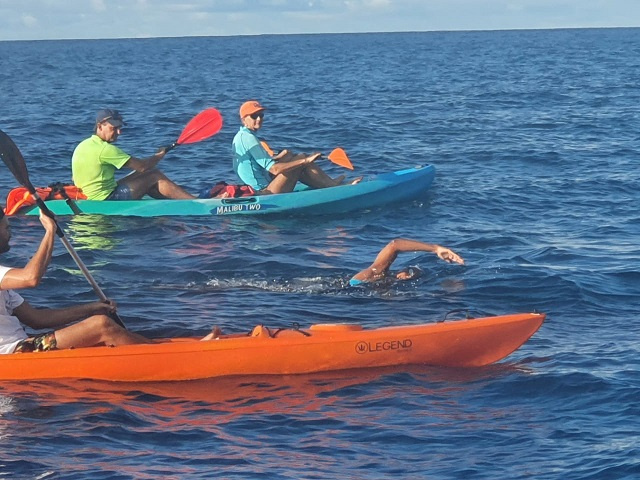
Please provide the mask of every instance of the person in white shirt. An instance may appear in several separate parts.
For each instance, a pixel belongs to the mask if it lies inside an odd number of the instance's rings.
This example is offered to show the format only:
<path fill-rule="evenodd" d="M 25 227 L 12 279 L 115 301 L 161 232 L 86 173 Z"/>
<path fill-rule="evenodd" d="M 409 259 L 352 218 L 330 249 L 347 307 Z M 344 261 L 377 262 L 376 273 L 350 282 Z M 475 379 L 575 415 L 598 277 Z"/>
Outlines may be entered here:
<path fill-rule="evenodd" d="M 109 314 L 115 312 L 116 306 L 113 301 L 87 303 L 61 308 L 35 308 L 13 290 L 36 287 L 41 280 L 51 259 L 55 239 L 56 225 L 52 219 L 41 213 L 40 217 L 45 233 L 38 248 L 33 256 L 24 267 L 19 268 L 0 265 L 0 354 L 49 350 L 102 345 L 117 345 L 141 343 L 153 343 L 153 341 L 123 328 L 110 318 Z M 0 254 L 7 252 L 10 248 L 11 230 L 2 208 L 0 208 Z M 35 330 L 49 330 L 44 333 L 29 335 L 25 332 L 23 324 Z"/>

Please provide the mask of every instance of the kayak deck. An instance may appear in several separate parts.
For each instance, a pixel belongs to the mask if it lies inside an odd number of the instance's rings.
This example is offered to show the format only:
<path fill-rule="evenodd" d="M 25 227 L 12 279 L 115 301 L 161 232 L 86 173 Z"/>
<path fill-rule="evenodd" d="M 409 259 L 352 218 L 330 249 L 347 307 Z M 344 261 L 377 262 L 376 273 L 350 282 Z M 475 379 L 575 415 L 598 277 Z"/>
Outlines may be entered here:
<path fill-rule="evenodd" d="M 160 200 L 147 198 L 131 201 L 107 201 L 77 200 L 73 202 L 82 214 L 119 215 L 147 217 L 164 216 L 207 216 L 285 214 L 304 214 L 321 215 L 351 212 L 414 199 L 423 194 L 428 190 L 435 176 L 435 168 L 431 164 L 377 175 L 353 185 L 348 184 L 321 189 L 310 189 L 305 187 L 290 193 L 232 198 L 197 199 L 191 200 Z M 52 212 L 57 215 L 73 215 L 74 212 L 65 200 L 50 200 L 45 202 Z M 33 206 L 20 210 L 19 214 L 38 215 L 38 207 Z"/>
<path fill-rule="evenodd" d="M 241 375 L 267 375 L 300 374 L 351 369 L 406 365 L 424 365 L 448 367 L 479 367 L 501 360 L 517 349 L 539 329 L 545 318 L 545 314 L 525 313 L 439 323 L 366 329 L 354 324 L 318 324 L 305 329 L 269 329 L 259 325 L 249 334 L 223 335 L 213 340 L 203 341 L 193 338 L 166 339 L 157 343 L 108 347 L 96 347 L 2 355 L 0 359 L 0 380 L 83 378 L 116 381 L 170 381 Z"/>

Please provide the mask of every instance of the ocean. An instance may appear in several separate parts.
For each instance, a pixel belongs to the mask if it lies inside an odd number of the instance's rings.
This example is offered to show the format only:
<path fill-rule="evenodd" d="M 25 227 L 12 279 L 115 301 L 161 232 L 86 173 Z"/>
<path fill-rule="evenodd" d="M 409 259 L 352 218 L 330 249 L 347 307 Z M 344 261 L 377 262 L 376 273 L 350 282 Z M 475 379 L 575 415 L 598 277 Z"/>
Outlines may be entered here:
<path fill-rule="evenodd" d="M 61 219 L 68 238 L 131 329 L 152 337 L 204 335 L 216 324 L 226 332 L 247 332 L 256 324 L 275 326 L 344 321 L 371 327 L 435 322 L 456 308 L 487 315 L 534 311 L 548 313 L 547 321 L 528 342 L 502 362 L 483 368 L 457 369 L 418 367 L 297 376 L 268 376 L 151 384 L 119 384 L 91 381 L 0 382 L 0 477 L 16 479 L 145 479 L 150 478 L 347 479 L 640 479 L 638 299 L 640 295 L 639 161 L 640 157 L 640 29 L 576 29 L 566 30 L 300 35 L 18 42 L 0 42 L 0 126 L 21 148 L 35 186 L 71 181 L 70 158 L 76 144 L 90 135 L 98 108 L 119 108 L 127 124 L 117 144 L 134 156 L 145 157 L 175 140 L 190 118 L 208 106 L 220 109 L 225 125 L 213 139 L 175 149 L 158 165 L 167 175 L 195 193 L 220 180 L 235 181 L 231 163 L 230 143 L 239 126 L 238 109 L 243 101 L 256 98 L 268 108 L 261 134 L 276 148 L 324 152 L 343 146 L 357 169 L 348 176 L 369 175 L 429 163 L 436 166 L 436 178 L 426 198 L 355 214 L 312 217 L 137 218 L 84 216 Z M 465 258 L 465 266 L 446 264 L 430 254 L 402 254 L 393 266 L 419 265 L 426 273 L 417 281 L 378 288 L 348 289 L 344 281 L 369 264 L 387 242 L 399 236 L 448 246 Z M 61 306 L 95 299 L 92 290 L 60 243 L 39 288 L 21 293 L 34 306 Z M 42 229 L 37 218 L 12 217 L 13 249 L 2 256 L 2 264 L 23 266 L 41 241 Z M 3 164 L 0 169 L 0 197 L 18 184 Z M 325 160 L 321 165 L 334 176 L 344 172 Z"/>

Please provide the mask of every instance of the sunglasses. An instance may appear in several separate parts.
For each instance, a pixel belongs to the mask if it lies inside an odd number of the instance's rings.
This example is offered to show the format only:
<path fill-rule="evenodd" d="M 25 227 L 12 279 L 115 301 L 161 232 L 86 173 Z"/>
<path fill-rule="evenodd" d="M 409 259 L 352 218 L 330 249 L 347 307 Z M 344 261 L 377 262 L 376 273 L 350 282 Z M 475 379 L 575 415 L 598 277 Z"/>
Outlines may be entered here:
<path fill-rule="evenodd" d="M 119 118 L 111 116 L 107 117 L 106 117 L 99 122 L 97 123 L 102 124 L 108 124 L 115 128 L 121 129 L 124 124 L 122 121 L 121 117 Z M 109 121 L 113 119 L 117 120 L 115 121 L 119 121 L 123 124 L 120 126 L 116 127 Z"/>
<path fill-rule="evenodd" d="M 261 112 L 255 112 L 257 113 L 250 114 L 250 117 L 255 120 L 259 118 L 262 119 L 264 116 L 264 112 L 260 111 Z"/>

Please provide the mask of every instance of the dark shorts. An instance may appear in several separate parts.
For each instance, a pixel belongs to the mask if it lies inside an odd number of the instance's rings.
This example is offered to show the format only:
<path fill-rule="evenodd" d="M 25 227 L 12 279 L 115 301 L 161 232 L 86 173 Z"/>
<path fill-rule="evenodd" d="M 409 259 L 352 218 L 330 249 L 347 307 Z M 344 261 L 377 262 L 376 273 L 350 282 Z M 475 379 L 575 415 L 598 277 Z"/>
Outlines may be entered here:
<path fill-rule="evenodd" d="M 123 200 L 132 200 L 132 196 L 131 189 L 125 184 L 119 184 L 111 193 L 105 200 L 114 200 L 118 201 Z"/>
<path fill-rule="evenodd" d="M 55 350 L 57 347 L 57 343 L 54 332 L 48 332 L 34 337 L 30 337 L 19 342 L 15 348 L 14 353 L 42 352 L 44 351 Z"/>

